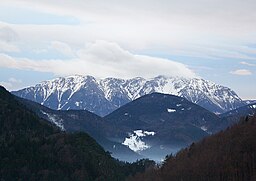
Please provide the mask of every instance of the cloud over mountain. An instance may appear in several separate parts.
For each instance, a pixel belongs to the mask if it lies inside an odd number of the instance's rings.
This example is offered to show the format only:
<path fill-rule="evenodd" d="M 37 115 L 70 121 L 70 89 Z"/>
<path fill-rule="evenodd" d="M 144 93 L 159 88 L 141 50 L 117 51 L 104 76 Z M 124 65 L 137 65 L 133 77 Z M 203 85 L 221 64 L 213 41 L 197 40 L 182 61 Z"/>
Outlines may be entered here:
<path fill-rule="evenodd" d="M 97 41 L 89 45 L 83 49 L 76 51 L 71 52 L 71 48 L 67 45 L 63 43 L 59 42 L 55 42 L 56 47 L 60 49 L 64 47 L 65 49 L 69 49 L 69 53 L 75 55 L 72 59 L 64 60 L 36 60 L 21 58 L 14 58 L 10 56 L 4 54 L 0 54 L 1 61 L 0 63 L 0 67 L 5 67 L 17 69 L 30 70 L 42 72 L 49 72 L 53 73 L 57 75 L 88 74 L 93 75 L 97 77 L 107 77 L 111 76 L 118 77 L 127 78 L 139 76 L 146 77 L 151 77 L 159 75 L 159 74 L 171 76 L 192 77 L 196 77 L 195 73 L 185 65 L 171 60 L 142 55 L 137 55 L 130 52 L 121 48 L 118 44 L 112 42 L 102 41 Z"/>

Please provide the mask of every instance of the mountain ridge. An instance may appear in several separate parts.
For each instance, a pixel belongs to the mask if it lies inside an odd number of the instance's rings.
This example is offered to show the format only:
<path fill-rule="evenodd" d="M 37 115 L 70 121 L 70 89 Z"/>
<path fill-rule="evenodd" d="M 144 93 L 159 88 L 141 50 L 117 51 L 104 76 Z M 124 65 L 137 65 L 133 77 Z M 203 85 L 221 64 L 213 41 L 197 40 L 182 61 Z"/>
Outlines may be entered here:
<path fill-rule="evenodd" d="M 200 106 L 180 97 L 172 95 L 159 93 L 152 93 L 143 96 L 123 106 L 103 118 L 110 125 L 112 125 L 113 131 L 107 134 L 108 139 L 117 141 L 127 146 L 132 150 L 148 158 L 160 161 L 168 154 L 173 153 L 173 154 L 178 150 L 190 144 L 203 138 L 226 128 L 228 125 L 224 122 L 216 115 Z"/>
<path fill-rule="evenodd" d="M 171 94 L 183 97 L 190 101 L 199 105 L 215 113 L 223 113 L 239 107 L 245 105 L 245 104 L 234 91 L 227 87 L 222 86 L 209 81 L 197 78 L 187 79 L 189 78 L 174 77 L 158 76 L 150 79 L 146 79 L 139 77 L 128 79 L 111 78 L 99 79 L 92 76 L 88 76 L 74 75 L 76 76 L 60 77 L 55 79 L 42 82 L 33 86 L 12 92 L 14 95 L 34 101 L 53 109 L 61 110 L 78 109 L 86 109 L 101 116 L 105 116 L 123 105 L 144 95 L 156 92 L 167 94 Z"/>
<path fill-rule="evenodd" d="M 106 151 L 110 152 L 113 157 L 120 160 L 132 162 L 137 160 L 143 158 L 143 157 L 137 154 L 125 146 L 120 143 L 110 140 L 106 138 L 106 132 L 111 132 L 112 130 L 111 125 L 108 124 L 99 116 L 86 110 L 53 110 L 30 100 L 25 99 L 15 96 L 15 99 L 24 106 L 24 107 L 33 112 L 40 118 L 46 120 L 51 123 L 58 127 L 62 131 L 64 131 L 68 133 L 72 133 L 83 132 L 88 134 L 98 142 Z"/>
<path fill-rule="evenodd" d="M 16 97 L 21 103 L 34 112 L 40 117 L 52 122 L 67 132 L 75 132 L 80 131 L 88 133 L 91 136 L 116 158 L 127 161 L 134 161 L 139 158 L 148 158 L 160 161 L 167 154 L 174 153 L 179 149 L 206 136 L 221 130 L 226 126 L 220 121 L 218 116 L 205 109 L 200 106 L 180 97 L 167 94 L 155 93 L 151 93 L 134 100 L 119 108 L 107 116 L 102 118 L 85 110 L 53 110 L 37 103 L 23 98 Z"/>

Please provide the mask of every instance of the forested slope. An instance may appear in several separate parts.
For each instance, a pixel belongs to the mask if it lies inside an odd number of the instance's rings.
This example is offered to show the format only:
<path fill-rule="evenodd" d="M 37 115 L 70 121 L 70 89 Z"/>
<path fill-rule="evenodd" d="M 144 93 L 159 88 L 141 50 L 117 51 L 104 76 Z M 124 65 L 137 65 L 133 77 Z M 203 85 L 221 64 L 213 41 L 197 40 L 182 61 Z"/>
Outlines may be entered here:
<path fill-rule="evenodd" d="M 228 180 L 237 181 L 255 181 L 256 179 L 256 116 L 242 118 L 240 123 L 217 134 L 204 139 L 198 143 L 194 143 L 188 148 L 182 150 L 174 156 L 169 156 L 166 160 L 162 167 L 149 170 L 143 174 L 139 174 L 131 180 L 141 181 L 139 180 L 166 181 L 201 181 L 230 181 Z"/>
<path fill-rule="evenodd" d="M 20 103 L 16 101 L 14 97 L 2 87 L 0 87 L 0 172 L 0 180 L 4 181 L 15 180 L 101 180 L 124 180 L 126 176 L 130 174 L 129 170 L 131 167 L 112 158 L 109 153 L 105 152 L 103 148 L 97 144 L 97 142 L 85 133 L 78 133 L 70 134 L 60 131 L 53 125 L 48 124 L 46 120 L 41 120 L 34 114 L 26 109 Z"/>

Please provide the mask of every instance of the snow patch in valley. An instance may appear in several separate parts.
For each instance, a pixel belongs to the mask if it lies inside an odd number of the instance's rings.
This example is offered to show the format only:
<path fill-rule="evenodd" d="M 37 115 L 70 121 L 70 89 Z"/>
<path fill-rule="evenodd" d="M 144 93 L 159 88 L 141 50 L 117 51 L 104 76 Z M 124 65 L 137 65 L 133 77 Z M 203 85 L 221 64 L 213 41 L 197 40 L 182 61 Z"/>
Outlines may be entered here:
<path fill-rule="evenodd" d="M 201 126 L 203 127 L 199 127 L 204 131 L 207 131 L 207 127 L 205 126 Z"/>
<path fill-rule="evenodd" d="M 62 119 L 58 119 L 57 120 L 56 115 L 53 114 L 53 115 L 47 113 L 41 110 L 42 113 L 47 116 L 51 123 L 52 122 L 53 123 L 63 131 L 65 131 L 64 125 L 63 124 L 63 120 Z"/>
<path fill-rule="evenodd" d="M 144 134 L 145 136 L 150 135 L 154 136 L 155 134 L 155 132 L 151 131 L 152 132 L 146 131 L 144 131 Z"/>
<path fill-rule="evenodd" d="M 75 104 L 78 108 L 80 104 L 80 102 L 75 102 Z"/>
<path fill-rule="evenodd" d="M 141 140 L 141 137 L 152 136 L 156 135 L 155 134 L 155 132 L 151 131 L 135 130 L 132 134 L 130 133 L 128 138 L 125 138 L 124 142 L 122 144 L 127 146 L 132 150 L 136 152 L 139 152 L 144 150 L 150 148 L 150 146 L 146 144 L 146 143 Z"/>
<path fill-rule="evenodd" d="M 176 110 L 174 109 L 168 108 L 167 110 L 169 113 L 176 112 Z"/>

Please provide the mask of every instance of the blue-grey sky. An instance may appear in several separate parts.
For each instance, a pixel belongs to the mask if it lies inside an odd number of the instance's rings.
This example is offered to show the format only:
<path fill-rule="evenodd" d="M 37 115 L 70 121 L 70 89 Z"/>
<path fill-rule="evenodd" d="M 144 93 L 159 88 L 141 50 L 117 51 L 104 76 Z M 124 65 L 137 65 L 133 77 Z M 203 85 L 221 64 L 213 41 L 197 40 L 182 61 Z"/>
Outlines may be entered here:
<path fill-rule="evenodd" d="M 87 0 L 64 0 L 60 1 L 54 0 L 2 0 L 0 4 L 0 83 L 10 90 L 15 90 L 57 77 L 76 74 L 91 75 L 98 77 L 115 77 L 128 78 L 138 76 L 147 78 L 162 75 L 192 77 L 200 77 L 231 88 L 243 99 L 256 99 L 256 0 L 250 0 L 151 0 L 127 0 L 123 1 L 113 0 L 104 1 L 100 0 L 91 1 Z"/>

